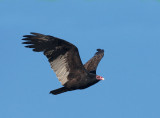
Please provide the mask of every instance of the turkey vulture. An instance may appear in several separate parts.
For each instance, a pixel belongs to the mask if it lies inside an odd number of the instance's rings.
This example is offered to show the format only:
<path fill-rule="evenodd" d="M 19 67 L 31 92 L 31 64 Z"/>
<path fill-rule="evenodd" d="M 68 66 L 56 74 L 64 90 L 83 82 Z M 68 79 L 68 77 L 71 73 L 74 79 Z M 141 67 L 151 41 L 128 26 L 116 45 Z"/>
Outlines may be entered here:
<path fill-rule="evenodd" d="M 57 77 L 63 86 L 63 87 L 50 91 L 50 93 L 55 95 L 69 91 L 75 90 L 78 89 L 84 89 L 100 81 L 100 80 L 104 80 L 104 78 L 98 75 L 96 75 L 96 70 L 98 65 L 100 61 L 104 55 L 104 50 L 102 49 L 97 49 L 97 51 L 93 57 L 85 64 L 83 65 L 80 58 L 78 50 L 78 48 L 74 45 L 62 39 L 48 35 L 45 35 L 37 33 L 31 33 L 31 35 L 24 35 L 22 40 L 26 41 L 22 43 L 28 45 L 24 47 L 31 48 L 33 48 L 33 51 L 38 52 L 43 52 L 46 57 L 47 57 L 51 67 L 56 74 Z"/>

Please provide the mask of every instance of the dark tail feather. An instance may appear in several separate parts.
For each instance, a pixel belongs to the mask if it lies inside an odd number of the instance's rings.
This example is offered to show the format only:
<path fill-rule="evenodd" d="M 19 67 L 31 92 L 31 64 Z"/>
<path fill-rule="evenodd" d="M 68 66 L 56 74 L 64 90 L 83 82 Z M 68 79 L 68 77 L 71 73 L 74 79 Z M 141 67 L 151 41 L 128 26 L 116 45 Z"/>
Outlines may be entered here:
<path fill-rule="evenodd" d="M 60 94 L 65 92 L 70 91 L 70 90 L 64 87 L 50 91 L 50 94 L 54 94 L 55 95 Z"/>

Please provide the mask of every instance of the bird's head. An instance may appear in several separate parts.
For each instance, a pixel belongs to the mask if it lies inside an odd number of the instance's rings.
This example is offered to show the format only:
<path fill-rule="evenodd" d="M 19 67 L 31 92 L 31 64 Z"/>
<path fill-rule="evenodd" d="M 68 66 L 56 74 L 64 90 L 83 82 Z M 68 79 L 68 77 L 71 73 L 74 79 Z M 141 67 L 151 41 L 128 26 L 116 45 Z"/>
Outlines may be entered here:
<path fill-rule="evenodd" d="M 96 79 L 99 80 L 104 80 L 104 78 L 98 75 L 96 75 Z"/>

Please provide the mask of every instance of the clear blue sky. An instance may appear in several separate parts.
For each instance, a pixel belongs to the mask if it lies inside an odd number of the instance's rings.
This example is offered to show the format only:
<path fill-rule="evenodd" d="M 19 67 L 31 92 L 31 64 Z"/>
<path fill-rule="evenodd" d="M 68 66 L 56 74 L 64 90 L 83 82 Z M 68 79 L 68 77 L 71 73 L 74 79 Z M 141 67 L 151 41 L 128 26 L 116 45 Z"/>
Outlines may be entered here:
<path fill-rule="evenodd" d="M 1 42 L 0 51 L 0 118 L 85 118 L 160 118 L 160 2 L 157 0 L 133 0 L 131 1 L 125 0 L 43 0 L 0 0 L 0 31 L 1 35 L 0 42 Z M 79 49 L 80 55 L 84 63 L 93 56 L 97 48 L 101 48 L 105 50 L 105 55 L 98 68 L 97 73 L 105 78 L 105 80 L 85 90 L 79 90 L 62 94 L 55 96 L 49 94 L 49 91 L 61 87 L 61 85 L 52 70 L 45 56 L 41 53 L 36 53 L 29 49 L 25 48 L 21 43 L 22 36 L 30 33 L 31 32 L 37 32 L 62 38 L 76 45 Z"/>

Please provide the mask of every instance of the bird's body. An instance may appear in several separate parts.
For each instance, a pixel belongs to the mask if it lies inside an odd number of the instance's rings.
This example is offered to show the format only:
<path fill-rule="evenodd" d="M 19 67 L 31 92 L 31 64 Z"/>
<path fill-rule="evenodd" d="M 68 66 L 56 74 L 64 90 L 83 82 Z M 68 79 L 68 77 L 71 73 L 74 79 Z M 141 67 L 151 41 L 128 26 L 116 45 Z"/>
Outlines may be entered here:
<path fill-rule="evenodd" d="M 38 33 L 30 33 L 34 35 L 25 35 L 26 38 L 22 39 L 23 40 L 27 41 L 22 43 L 25 44 L 30 44 L 24 47 L 31 48 L 33 48 L 33 51 L 39 52 L 43 52 L 46 57 L 47 57 L 49 62 L 50 62 L 51 67 L 54 71 L 55 72 L 57 77 L 63 86 L 62 88 L 57 89 L 50 92 L 51 93 L 55 95 L 65 92 L 74 90 L 79 89 L 83 89 L 87 88 L 92 85 L 104 79 L 100 76 L 96 75 L 96 69 L 100 61 L 104 55 L 104 50 L 98 49 L 97 50 L 97 51 L 93 58 L 92 58 L 84 65 L 82 64 L 77 47 L 70 43 L 62 39 L 57 38 L 52 36 L 40 34 Z"/>
<path fill-rule="evenodd" d="M 85 76 L 81 76 L 81 74 L 78 78 L 77 76 L 75 80 L 74 78 L 70 81 L 69 81 L 65 84 L 64 85 L 65 87 L 73 89 L 83 89 L 87 88 L 92 85 L 98 82 L 99 80 L 96 79 L 96 75 L 91 73 L 87 73 L 89 74 Z"/>

